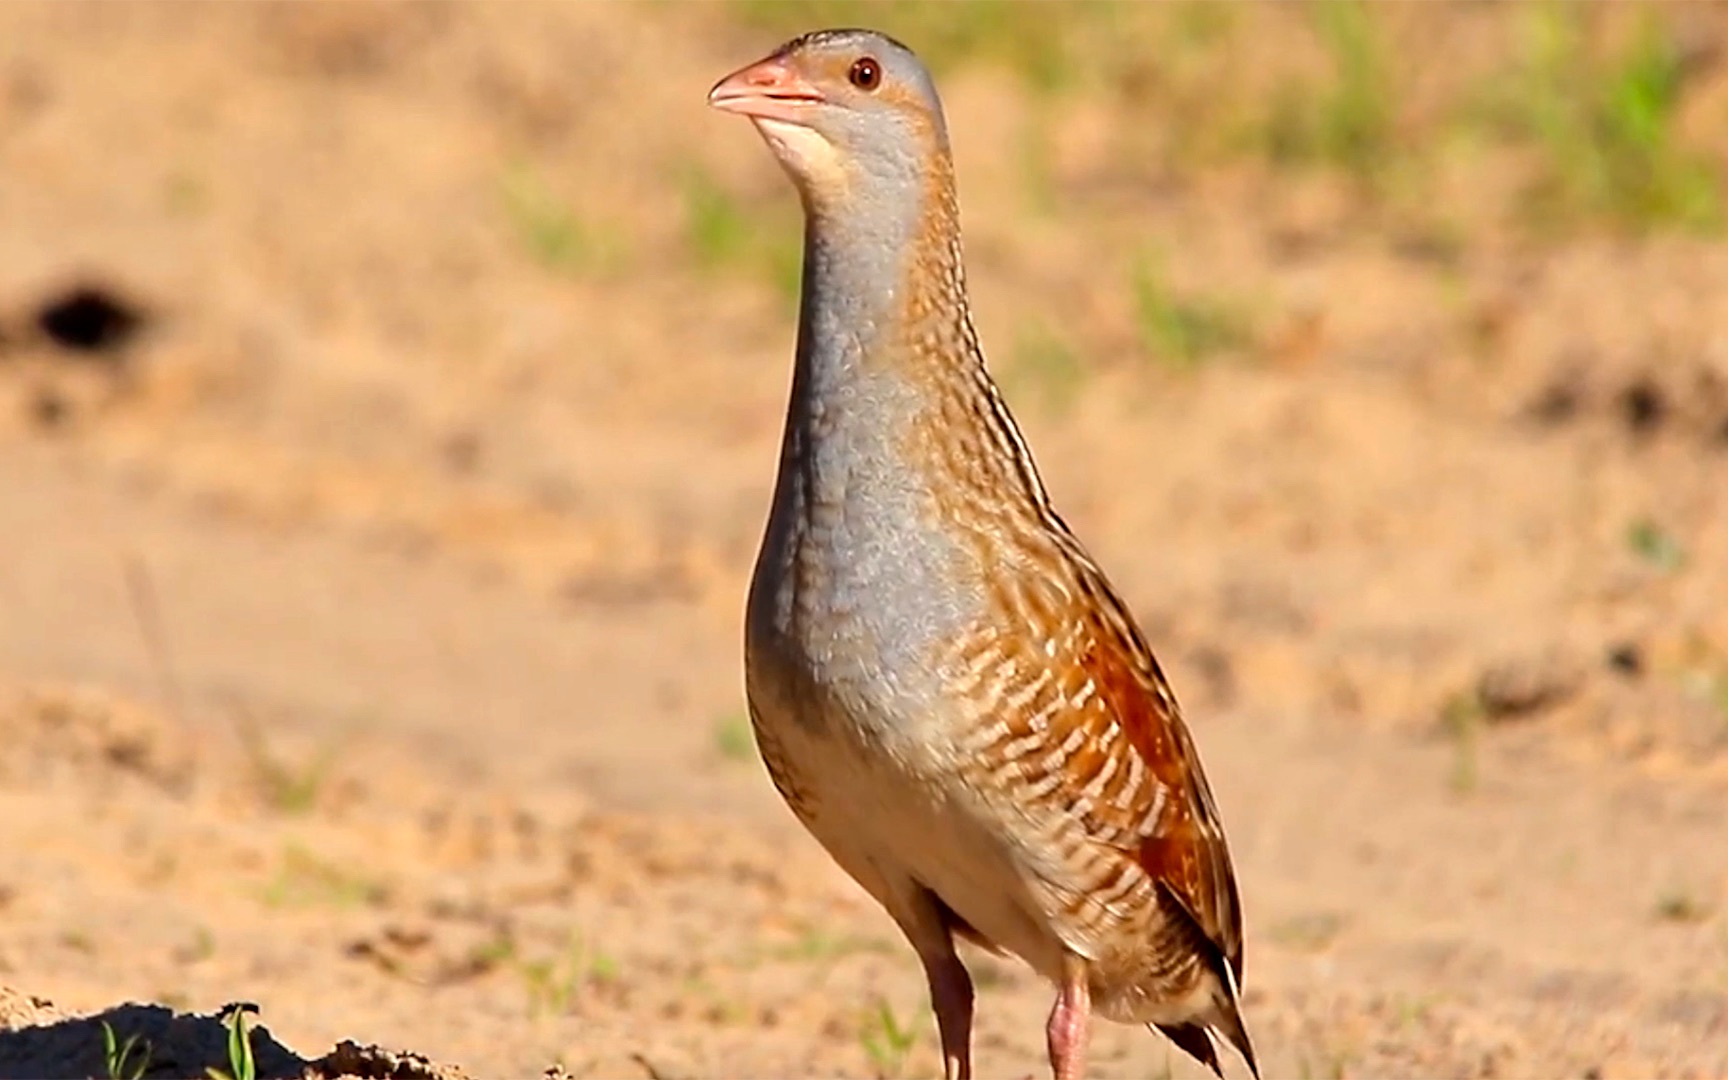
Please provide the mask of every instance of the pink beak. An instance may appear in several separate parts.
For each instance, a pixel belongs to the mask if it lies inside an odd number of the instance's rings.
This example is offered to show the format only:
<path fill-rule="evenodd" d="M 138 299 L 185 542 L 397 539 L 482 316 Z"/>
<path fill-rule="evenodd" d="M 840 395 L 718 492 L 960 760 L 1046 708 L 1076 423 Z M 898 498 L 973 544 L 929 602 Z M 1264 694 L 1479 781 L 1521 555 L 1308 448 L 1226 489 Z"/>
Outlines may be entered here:
<path fill-rule="evenodd" d="M 708 102 L 712 107 L 746 116 L 800 124 L 808 123 L 807 107 L 825 100 L 817 89 L 794 72 L 780 56 L 771 56 L 732 73 L 715 85 L 708 95 Z"/>

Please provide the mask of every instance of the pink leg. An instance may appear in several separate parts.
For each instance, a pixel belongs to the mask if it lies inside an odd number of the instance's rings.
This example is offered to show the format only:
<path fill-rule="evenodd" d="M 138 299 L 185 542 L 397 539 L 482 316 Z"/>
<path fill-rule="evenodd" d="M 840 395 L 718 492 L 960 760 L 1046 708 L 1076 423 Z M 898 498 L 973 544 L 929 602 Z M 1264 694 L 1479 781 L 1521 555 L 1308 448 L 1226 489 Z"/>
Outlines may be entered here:
<path fill-rule="evenodd" d="M 1084 1074 L 1091 1004 L 1085 960 L 1071 954 L 1065 957 L 1063 979 L 1047 1025 L 1047 1042 L 1053 1076 L 1056 1080 L 1082 1080 Z"/>
<path fill-rule="evenodd" d="M 925 970 L 943 1054 L 945 1080 L 971 1080 L 970 1041 L 974 1002 L 973 984 L 955 949 L 950 923 L 952 916 L 932 893 L 919 887 L 910 891 L 895 917 L 919 956 Z"/>
<path fill-rule="evenodd" d="M 944 956 L 931 957 L 924 960 L 943 1053 L 945 1080 L 971 1080 L 970 1050 L 970 1032 L 973 1015 L 974 993 L 969 974 L 950 945 Z"/>

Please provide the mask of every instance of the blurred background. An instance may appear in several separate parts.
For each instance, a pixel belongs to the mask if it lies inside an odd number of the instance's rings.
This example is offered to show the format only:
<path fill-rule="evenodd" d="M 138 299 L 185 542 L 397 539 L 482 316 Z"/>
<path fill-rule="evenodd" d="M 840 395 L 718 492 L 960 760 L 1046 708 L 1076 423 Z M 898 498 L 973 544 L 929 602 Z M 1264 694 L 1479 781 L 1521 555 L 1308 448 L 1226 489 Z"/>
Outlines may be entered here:
<path fill-rule="evenodd" d="M 739 642 L 744 590 L 771 488 L 792 352 L 800 240 L 797 199 L 749 125 L 704 107 L 710 84 L 798 31 L 842 23 L 887 29 L 930 62 L 950 113 L 977 323 L 1059 505 L 1137 611 L 1187 707 L 1233 840 L 1248 913 L 1248 1015 L 1269 1076 L 1728 1076 L 1728 183 L 1728 8 L 1693 4 L 1336 3 L 3 4 L 0 20 L 0 1075 L 116 1075 L 87 1013 L 148 1034 L 165 1076 L 166 1017 L 257 1001 L 287 1076 L 344 1037 L 417 1051 L 477 1075 L 940 1075 L 921 974 L 891 926 L 795 826 L 760 773 L 741 702 Z M 1039 1073 L 1048 992 L 1013 963 L 979 957 L 981 1073 Z M 1098 1075 L 1201 1075 L 1154 1035 L 1110 1026 L 1097 1035 Z"/>

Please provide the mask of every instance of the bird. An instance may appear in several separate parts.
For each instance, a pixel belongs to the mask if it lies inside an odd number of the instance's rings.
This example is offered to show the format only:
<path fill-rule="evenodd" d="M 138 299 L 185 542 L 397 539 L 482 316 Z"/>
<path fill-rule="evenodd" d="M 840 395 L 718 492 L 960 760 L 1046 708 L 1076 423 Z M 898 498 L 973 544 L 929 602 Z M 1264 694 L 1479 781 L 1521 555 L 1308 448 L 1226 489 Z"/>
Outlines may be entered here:
<path fill-rule="evenodd" d="M 872 29 L 811 31 L 718 81 L 708 104 L 750 120 L 796 188 L 804 210 L 803 262 L 794 364 L 773 495 L 749 588 L 744 621 L 744 687 L 756 745 L 770 779 L 800 823 L 895 922 L 924 968 L 947 1080 L 970 1077 L 974 987 L 956 942 L 1018 957 L 1056 987 L 1044 1036 L 1054 1078 L 1082 1078 L 1093 1017 L 1155 1028 L 1221 1078 L 1220 1038 L 1260 1075 L 1240 1006 L 1243 952 L 1241 902 L 1220 814 L 1176 699 L 1127 605 L 1054 507 L 1026 442 L 988 370 L 968 304 L 954 170 L 944 112 L 931 76 L 910 48 Z"/>

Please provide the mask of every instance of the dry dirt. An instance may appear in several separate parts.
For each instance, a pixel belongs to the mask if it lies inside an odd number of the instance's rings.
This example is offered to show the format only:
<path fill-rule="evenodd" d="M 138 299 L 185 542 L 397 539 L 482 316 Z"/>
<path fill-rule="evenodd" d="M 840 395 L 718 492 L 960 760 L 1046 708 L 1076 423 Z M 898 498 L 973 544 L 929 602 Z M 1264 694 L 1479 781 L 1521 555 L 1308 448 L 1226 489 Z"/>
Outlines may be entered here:
<path fill-rule="evenodd" d="M 796 228 L 790 191 L 746 126 L 703 109 L 707 84 L 773 42 L 704 6 L 4 5 L 0 15 L 0 1077 L 103 1075 L 99 1019 L 150 1041 L 152 1077 L 225 1066 L 219 1011 L 234 1001 L 259 1005 L 259 1075 L 506 1076 L 931 1075 L 939 1071 L 918 968 L 884 919 L 794 826 L 739 737 L 741 599 L 771 480 L 792 337 L 788 300 L 749 259 L 706 269 L 691 252 L 687 176 L 698 166 L 769 231 Z M 1027 211 L 1016 134 L 1036 109 L 1002 74 L 980 66 L 946 76 L 981 325 L 1062 508 L 1130 598 L 1186 702 L 1233 840 L 1247 908 L 1247 1010 L 1268 1076 L 1728 1076 L 1728 247 L 1698 239 L 1521 241 L 1477 212 L 1468 176 L 1445 195 L 1466 241 L 1439 266 L 1325 176 L 1222 167 L 1197 183 L 1124 181 L 1107 104 L 1060 104 L 1055 208 Z M 1150 242 L 1172 254 L 1176 284 L 1254 296 L 1261 344 L 1188 373 L 1139 357 L 1121 267 Z M 1037 1074 L 1048 991 L 1015 965 L 979 957 L 981 1073 Z M 1094 1057 L 1099 1076 L 1199 1075 L 1145 1031 L 1105 1028 Z M 1028 311 L 1067 333 L 1080 360 L 1059 394 L 1017 356 Z M 65 313 L 101 347 L 71 349 L 39 326 L 44 307 L 86 285 L 127 306 L 133 326 L 92 301 Z M 1700 121 L 1728 127 L 1722 92 Z"/>

